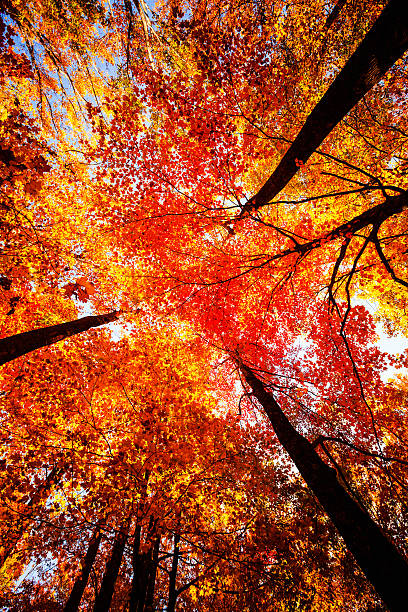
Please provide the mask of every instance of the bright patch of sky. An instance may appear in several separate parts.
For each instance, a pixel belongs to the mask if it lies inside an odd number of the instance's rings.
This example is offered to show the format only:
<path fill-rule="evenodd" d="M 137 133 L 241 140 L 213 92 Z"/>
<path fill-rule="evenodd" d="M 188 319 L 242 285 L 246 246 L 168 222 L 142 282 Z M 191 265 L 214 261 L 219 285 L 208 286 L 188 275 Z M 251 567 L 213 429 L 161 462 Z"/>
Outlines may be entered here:
<path fill-rule="evenodd" d="M 384 332 L 381 325 L 377 325 L 377 329 L 376 329 L 378 336 L 377 344 L 381 350 L 393 355 L 399 355 L 408 349 L 408 338 L 400 334 L 390 337 L 386 334 Z M 384 382 L 389 382 L 399 373 L 407 373 L 407 368 L 398 368 L 394 366 L 390 366 L 383 372 L 381 377 Z"/>
<path fill-rule="evenodd" d="M 402 334 L 397 334 L 390 336 L 385 332 L 382 324 L 378 323 L 376 326 L 376 331 L 378 338 L 376 343 L 380 350 L 395 356 L 400 355 L 408 349 L 408 338 Z M 382 379 L 385 383 L 391 381 L 395 376 L 398 373 L 406 372 L 406 368 L 398 368 L 394 366 L 389 366 L 382 374 Z M 375 303 L 370 302 L 366 300 L 357 300 L 358 303 L 363 305 L 371 314 L 375 315 L 377 307 Z"/>

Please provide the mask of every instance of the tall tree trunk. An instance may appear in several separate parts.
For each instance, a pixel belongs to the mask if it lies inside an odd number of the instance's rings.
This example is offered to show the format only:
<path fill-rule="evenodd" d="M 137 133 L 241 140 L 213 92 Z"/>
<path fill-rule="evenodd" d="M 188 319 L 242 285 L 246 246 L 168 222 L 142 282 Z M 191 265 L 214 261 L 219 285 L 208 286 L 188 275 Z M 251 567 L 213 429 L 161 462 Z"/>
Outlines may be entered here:
<path fill-rule="evenodd" d="M 129 603 L 129 612 L 137 612 L 141 609 L 143 612 L 144 603 L 146 598 L 147 582 L 147 578 L 146 553 L 140 552 L 141 528 L 140 524 L 136 524 L 132 554 L 132 566 L 133 572 L 132 585 Z"/>
<path fill-rule="evenodd" d="M 64 470 L 64 468 L 58 467 L 54 467 L 48 475 L 43 483 L 37 489 L 25 507 L 24 512 L 18 519 L 15 525 L 10 525 L 8 535 L 9 541 L 0 559 L 0 568 L 2 567 L 10 555 L 14 550 L 32 518 L 34 513 L 39 506 L 47 499 L 54 484 L 58 481 Z"/>
<path fill-rule="evenodd" d="M 146 597 L 148 580 L 147 567 L 147 557 L 150 551 L 144 552 L 140 552 L 140 546 L 142 530 L 140 522 L 144 516 L 146 511 L 147 489 L 150 473 L 148 469 L 144 475 L 144 479 L 142 483 L 141 497 L 137 511 L 137 523 L 135 529 L 132 553 L 132 568 L 133 572 L 131 592 L 130 595 L 128 612 L 143 612 Z M 154 521 L 152 515 L 149 520 L 148 535 L 151 534 L 154 527 Z"/>
<path fill-rule="evenodd" d="M 349 235 L 354 234 L 371 225 L 379 229 L 382 223 L 389 218 L 400 213 L 408 208 L 408 192 L 406 191 L 396 196 L 390 196 L 385 200 L 326 233 L 312 240 L 302 243 L 298 243 L 269 257 L 269 261 L 277 260 L 294 253 L 304 254 L 327 243 Z"/>
<path fill-rule="evenodd" d="M 385 74 L 398 58 L 400 58 L 408 47 L 408 4 L 406 0 L 390 0 L 378 19 L 310 114 L 295 140 L 263 187 L 244 205 L 241 216 L 248 211 L 257 209 L 267 204 L 284 188 L 299 169 L 296 160 L 300 160 L 305 163 L 330 132 L 353 107 Z"/>
<path fill-rule="evenodd" d="M 100 522 L 96 527 L 91 538 L 85 557 L 83 561 L 80 575 L 77 578 L 72 589 L 70 596 L 62 612 L 77 612 L 88 581 L 89 576 L 97 554 L 102 537 Z"/>
<path fill-rule="evenodd" d="M 371 518 L 350 496 L 341 485 L 337 478 L 336 470 L 330 467 L 322 460 L 309 441 L 295 430 L 272 395 L 249 367 L 239 362 L 240 368 L 246 381 L 253 391 L 254 395 L 263 407 L 270 421 L 278 439 L 288 453 L 308 485 L 343 538 L 347 547 L 354 556 L 358 564 L 387 606 L 393 611 L 405 612 L 408 593 L 408 565 L 406 561 Z"/>
<path fill-rule="evenodd" d="M 328 17 L 325 24 L 326 28 L 329 28 L 334 22 L 338 17 L 342 9 L 346 2 L 346 0 L 337 0 L 337 1 L 334 7 Z"/>
<path fill-rule="evenodd" d="M 156 522 L 152 516 L 150 518 L 146 539 L 149 543 L 147 551 L 140 552 L 141 529 L 139 525 L 136 527 L 132 558 L 133 573 L 132 586 L 129 603 L 129 612 L 142 612 L 146 611 L 153 601 L 154 591 L 156 576 L 158 555 L 160 540 L 159 536 L 154 537 Z"/>
<path fill-rule="evenodd" d="M 176 583 L 177 572 L 179 559 L 179 548 L 180 536 L 177 532 L 174 536 L 174 547 L 173 552 L 172 565 L 169 577 L 169 591 L 167 608 L 167 612 L 174 612 L 176 603 L 177 596 Z"/>
<path fill-rule="evenodd" d="M 71 336 L 101 325 L 117 320 L 119 314 L 117 311 L 105 314 L 85 317 L 72 321 L 17 334 L 6 338 L 0 339 L 0 365 L 4 364 L 39 348 L 50 345 Z"/>
<path fill-rule="evenodd" d="M 121 564 L 130 526 L 130 520 L 127 520 L 126 523 L 122 529 L 118 531 L 112 548 L 111 556 L 107 562 L 100 589 L 94 604 L 93 612 L 108 612 L 110 607 L 114 592 L 115 585 Z"/>
<path fill-rule="evenodd" d="M 152 552 L 149 565 L 150 565 L 148 575 L 148 581 L 146 593 L 145 609 L 144 612 L 154 612 L 154 595 L 157 573 L 158 564 L 158 560 L 161 538 L 158 534 L 154 539 L 152 547 Z"/>

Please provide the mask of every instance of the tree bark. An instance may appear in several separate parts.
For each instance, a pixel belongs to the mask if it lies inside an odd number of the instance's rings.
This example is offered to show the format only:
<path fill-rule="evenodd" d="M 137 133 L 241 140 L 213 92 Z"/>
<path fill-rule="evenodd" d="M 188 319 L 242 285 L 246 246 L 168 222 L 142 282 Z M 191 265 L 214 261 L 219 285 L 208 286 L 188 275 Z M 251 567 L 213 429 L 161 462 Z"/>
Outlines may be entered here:
<path fill-rule="evenodd" d="M 77 612 L 88 581 L 89 576 L 97 554 L 102 537 L 102 533 L 100 528 L 100 524 L 98 524 L 95 529 L 90 541 L 84 560 L 82 564 L 82 569 L 80 574 L 77 578 L 72 589 L 70 596 L 63 610 L 65 612 Z"/>
<path fill-rule="evenodd" d="M 0 339 L 0 365 L 2 365 L 32 351 L 45 346 L 51 345 L 64 339 L 95 327 L 117 320 L 119 314 L 117 311 L 105 314 L 85 317 L 72 321 L 17 334 L 6 338 Z"/>
<path fill-rule="evenodd" d="M 132 555 L 132 566 L 133 572 L 132 585 L 129 603 L 129 612 L 138 612 L 143 609 L 146 596 L 147 585 L 146 564 L 146 553 L 140 552 L 141 528 L 140 524 L 136 525 L 134 539 Z"/>
<path fill-rule="evenodd" d="M 177 596 L 176 583 L 177 572 L 179 559 L 179 549 L 180 535 L 176 533 L 174 536 L 174 548 L 173 552 L 172 565 L 169 577 L 169 592 L 167 608 L 167 612 L 174 612 L 176 603 Z"/>
<path fill-rule="evenodd" d="M 240 216 L 266 205 L 286 186 L 299 169 L 296 160 L 300 160 L 305 163 L 330 132 L 364 95 L 382 78 L 397 59 L 401 57 L 408 47 L 408 3 L 404 0 L 390 0 L 373 26 L 310 114 L 295 140 L 286 153 L 277 167 L 262 188 L 244 205 Z"/>
<path fill-rule="evenodd" d="M 323 235 L 319 237 L 304 243 L 299 243 L 291 247 L 277 253 L 269 257 L 269 261 L 280 259 L 283 257 L 296 253 L 303 255 L 312 250 L 341 237 L 345 237 L 356 233 L 368 226 L 372 225 L 379 228 L 384 221 L 393 216 L 399 214 L 404 210 L 408 208 L 408 192 L 405 192 L 397 196 L 390 196 L 384 201 L 360 214 Z"/>
<path fill-rule="evenodd" d="M 161 538 L 158 534 L 154 539 L 152 548 L 152 552 L 149 565 L 148 580 L 146 595 L 145 608 L 144 612 L 154 612 L 154 594 L 157 574 L 158 562 L 159 551 Z"/>
<path fill-rule="evenodd" d="M 118 531 L 112 548 L 111 556 L 107 562 L 100 589 L 94 604 L 93 612 L 108 612 L 110 607 L 114 592 L 115 585 L 121 564 L 130 526 L 130 520 L 128 520 L 124 526 L 124 528 Z"/>
<path fill-rule="evenodd" d="M 399 214 L 408 207 L 408 192 L 406 191 L 396 196 L 389 196 L 386 200 L 356 216 L 349 221 L 339 226 L 327 234 L 322 238 L 325 242 L 330 241 L 342 236 L 353 233 L 353 234 L 370 225 L 380 226 L 383 222 L 392 216 Z"/>
<path fill-rule="evenodd" d="M 325 24 L 326 28 L 329 28 L 334 22 L 338 17 L 342 9 L 346 2 L 346 0 L 337 0 L 336 4 L 329 15 L 327 19 Z"/>
<path fill-rule="evenodd" d="M 246 381 L 253 391 L 254 395 L 263 407 L 270 421 L 278 439 L 288 453 L 306 482 L 343 538 L 347 547 L 354 556 L 360 567 L 386 605 L 393 611 L 405 611 L 408 594 L 408 565 L 406 561 L 371 518 L 349 495 L 338 481 L 336 470 L 330 467 L 322 460 L 309 441 L 297 432 L 287 418 L 271 393 L 266 391 L 264 384 L 255 375 L 251 369 L 243 364 L 238 363 Z"/>
<path fill-rule="evenodd" d="M 158 561 L 158 557 L 160 541 L 160 535 L 153 537 L 156 526 L 156 522 L 151 516 L 146 538 L 149 543 L 148 551 L 140 552 L 141 528 L 138 524 L 136 528 L 133 548 L 132 561 L 133 573 L 132 586 L 129 603 L 129 612 L 147 612 L 152 609 Z"/>
<path fill-rule="evenodd" d="M 131 591 L 129 601 L 129 607 L 128 612 L 143 612 L 146 598 L 148 581 L 147 566 L 147 558 L 151 551 L 143 552 L 140 551 L 140 546 L 142 530 L 140 522 L 145 514 L 146 510 L 147 492 L 147 487 L 151 471 L 147 470 L 144 475 L 144 480 L 142 483 L 141 497 L 137 512 L 137 523 L 135 528 L 132 555 L 132 566 L 133 574 Z M 148 537 L 154 528 L 154 521 L 152 515 L 149 520 Z"/>

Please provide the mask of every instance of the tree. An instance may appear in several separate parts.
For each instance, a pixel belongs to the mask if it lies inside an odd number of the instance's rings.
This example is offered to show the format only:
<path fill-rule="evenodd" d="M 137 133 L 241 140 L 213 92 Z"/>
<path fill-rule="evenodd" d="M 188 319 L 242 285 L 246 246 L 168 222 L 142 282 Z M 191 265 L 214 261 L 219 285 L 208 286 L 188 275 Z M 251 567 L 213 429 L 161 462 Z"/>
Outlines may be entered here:
<path fill-rule="evenodd" d="M 37 488 L 30 499 L 25 505 L 22 512 L 13 517 L 8 526 L 7 540 L 6 546 L 3 546 L 3 551 L 0 562 L 2 567 L 13 552 L 20 539 L 28 528 L 29 524 L 38 512 L 38 508 L 42 506 L 51 493 L 52 488 L 62 475 L 64 469 L 55 467 L 47 475 L 45 479 Z"/>
<path fill-rule="evenodd" d="M 78 558 L 89 559 L 82 567 L 89 570 L 92 535 L 98 528 L 103 536 L 93 563 L 92 576 L 97 576 L 98 584 L 91 582 L 82 593 L 82 597 L 91 607 L 104 575 L 112 577 L 106 570 L 118 533 L 124 535 L 123 523 L 130 508 L 134 510 L 130 539 L 115 586 L 113 605 L 124 605 L 133 585 L 131 558 L 137 550 L 138 569 L 144 561 L 147 567 L 158 551 L 157 580 L 148 580 L 145 587 L 146 606 L 149 594 L 148 584 L 152 585 L 154 601 L 159 597 L 169 598 L 169 581 L 163 564 L 172 559 L 173 532 L 177 529 L 181 539 L 177 574 L 172 563 L 172 600 L 194 603 L 193 589 L 202 589 L 210 603 L 217 593 L 234 589 L 241 601 L 243 580 L 250 592 L 264 582 L 272 588 L 267 572 L 269 558 L 258 557 L 257 547 L 249 552 L 243 546 L 243 536 L 254 538 L 260 527 L 254 524 L 255 502 L 260 496 L 269 497 L 264 485 L 277 479 L 266 470 L 266 464 L 256 467 L 258 434 L 242 431 L 242 444 L 230 424 L 204 416 L 203 369 L 197 368 L 192 386 L 186 385 L 187 365 L 180 340 L 171 362 L 168 342 L 170 334 L 168 328 L 159 334 L 153 329 L 151 336 L 136 335 L 133 357 L 124 370 L 124 356 L 130 353 L 125 343 L 113 350 L 109 342 L 78 336 L 67 345 L 64 352 L 55 345 L 46 350 L 60 353 L 51 359 L 33 352 L 25 381 L 13 392 L 15 411 L 12 417 L 14 436 L 31 422 L 31 443 L 35 449 L 32 461 L 51 454 L 50 449 L 61 453 L 67 470 L 43 510 L 34 515 L 35 529 L 26 532 L 19 560 L 36 559 L 36 566 L 41 567 L 45 555 L 52 555 L 59 567 L 54 584 L 62 605 L 66 606 L 78 583 Z M 32 405 L 31 398 L 40 406 L 49 426 L 46 431 L 32 412 L 24 416 L 23 404 Z M 176 412 L 163 420 L 165 405 L 156 402 L 171 385 L 167 408 Z M 46 574 L 42 582 L 37 577 L 37 586 L 42 583 L 43 595 L 50 590 L 50 576 Z M 56 380 L 65 382 L 58 397 L 47 390 L 56 387 Z M 233 576 L 238 558 L 240 568 L 247 568 L 247 574 Z M 199 355 L 197 341 L 192 342 L 188 353 Z M 148 480 L 137 475 L 148 466 L 151 472 Z M 36 374 L 44 384 L 42 392 L 34 381 Z M 148 499 L 142 497 L 147 481 L 149 485 Z M 191 410 L 190 420 L 186 420 L 185 405 Z M 298 572 L 298 558 L 294 556 L 294 573 Z M 156 520 L 160 522 L 161 539 L 157 535 Z M 254 475 L 248 492 L 248 472 Z M 98 522 L 107 510 L 109 514 L 100 526 Z M 17 483 L 23 473 L 15 468 Z M 11 491 L 2 495 L 6 504 Z M 106 408 L 114 403 L 115 413 Z M 63 412 L 56 415 L 56 403 Z M 214 454 L 214 443 L 220 448 Z M 191 402 L 198 403 L 195 411 Z"/>
<path fill-rule="evenodd" d="M 373 86 L 384 76 L 386 72 L 406 50 L 408 45 L 408 15 L 405 4 L 397 0 L 389 2 L 376 22 L 325 94 L 309 116 L 304 126 L 272 175 L 258 193 L 244 205 L 243 212 L 259 207 L 268 203 L 280 192 L 299 169 L 300 163 L 304 164 L 333 128 L 369 90 Z"/>
<path fill-rule="evenodd" d="M 368 515 L 345 491 L 337 479 L 336 471 L 321 460 L 311 444 L 293 428 L 272 395 L 267 392 L 262 382 L 247 366 L 240 364 L 241 370 L 246 381 L 253 391 L 255 396 L 264 408 L 278 438 L 289 454 L 302 475 L 315 494 L 343 537 L 349 549 L 385 603 L 393 610 L 403 609 L 403 603 L 408 565 L 404 559 Z"/>
<path fill-rule="evenodd" d="M 113 544 L 111 555 L 107 562 L 100 589 L 95 599 L 94 612 L 108 611 L 110 608 L 116 581 L 122 559 L 128 533 L 129 525 L 129 521 L 127 521 L 125 526 L 120 530 L 118 531 Z"/>
<path fill-rule="evenodd" d="M 64 612 L 76 612 L 78 609 L 92 569 L 102 537 L 100 525 L 97 525 L 91 539 L 81 568 L 81 572 L 74 584 L 70 595 L 67 602 L 64 607 Z"/>
<path fill-rule="evenodd" d="M 53 344 L 73 335 L 101 325 L 115 321 L 118 317 L 118 313 L 113 312 L 107 314 L 84 317 L 75 321 L 73 321 L 26 332 L 0 340 L 0 364 L 4 364 L 36 349 Z"/>

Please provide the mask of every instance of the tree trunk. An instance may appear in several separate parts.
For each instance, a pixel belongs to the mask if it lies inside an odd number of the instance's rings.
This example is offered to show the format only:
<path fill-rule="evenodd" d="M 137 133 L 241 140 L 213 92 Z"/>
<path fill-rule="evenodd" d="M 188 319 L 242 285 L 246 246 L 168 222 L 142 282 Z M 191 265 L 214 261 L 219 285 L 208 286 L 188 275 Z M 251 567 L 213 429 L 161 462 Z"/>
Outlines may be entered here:
<path fill-rule="evenodd" d="M 325 24 L 326 28 L 329 28 L 334 22 L 338 17 L 342 9 L 346 2 L 346 0 L 337 0 L 336 4 L 329 15 L 327 19 Z"/>
<path fill-rule="evenodd" d="M 308 485 L 343 538 L 347 547 L 354 556 L 361 569 L 390 610 L 404 612 L 407 608 L 408 586 L 408 565 L 406 561 L 371 518 L 348 494 L 338 481 L 336 471 L 322 460 L 309 441 L 296 431 L 283 412 L 271 393 L 267 392 L 263 384 L 247 366 L 238 363 L 246 381 L 253 391 L 254 395 L 263 407 L 272 425 L 278 439 L 288 453 Z"/>
<path fill-rule="evenodd" d="M 174 548 L 173 552 L 172 565 L 169 577 L 169 592 L 167 608 L 167 612 L 175 612 L 175 608 L 177 596 L 176 584 L 176 580 L 179 558 L 179 549 L 180 535 L 176 533 L 174 536 Z"/>
<path fill-rule="evenodd" d="M 149 565 L 148 577 L 148 581 L 146 593 L 145 609 L 144 612 L 154 612 L 154 595 L 156 580 L 158 564 L 158 560 L 161 537 L 158 534 L 154 539 L 152 548 L 152 552 Z"/>
<path fill-rule="evenodd" d="M 137 511 L 137 523 L 135 529 L 132 553 L 132 568 L 133 572 L 131 592 L 130 595 L 128 612 L 143 612 L 147 591 L 148 578 L 147 569 L 147 558 L 150 552 L 140 552 L 141 532 L 141 526 L 140 522 L 144 515 L 146 510 L 147 488 L 151 471 L 147 470 L 144 475 L 144 480 L 142 484 L 141 497 Z M 152 515 L 149 520 L 148 535 L 151 534 L 154 527 L 154 521 Z"/>
<path fill-rule="evenodd" d="M 130 520 L 128 520 L 123 529 L 118 531 L 112 549 L 111 556 L 107 562 L 100 589 L 94 604 L 93 612 L 108 612 L 110 607 L 114 592 L 115 585 L 121 564 L 130 526 Z"/>
<path fill-rule="evenodd" d="M 157 523 L 151 515 L 145 541 L 149 541 L 148 551 L 140 552 L 141 529 L 140 524 L 136 526 L 132 558 L 133 573 L 132 586 L 129 603 L 129 612 L 147 612 L 149 605 L 152 610 L 157 567 L 160 541 L 160 536 L 153 537 Z"/>
<path fill-rule="evenodd" d="M 97 554 L 102 537 L 102 533 L 100 528 L 100 524 L 98 524 L 91 538 L 82 566 L 81 573 L 76 580 L 73 587 L 69 598 L 62 612 L 77 612 L 88 581 L 89 576 Z"/>
<path fill-rule="evenodd" d="M 139 523 L 135 529 L 134 541 L 132 555 L 132 566 L 133 572 L 132 585 L 129 603 L 129 612 L 137 612 L 141 609 L 143 611 L 144 604 L 146 596 L 147 585 L 146 564 L 146 553 L 140 552 L 141 527 Z"/>
<path fill-rule="evenodd" d="M 54 467 L 45 479 L 44 483 L 39 486 L 25 507 L 24 514 L 18 518 L 15 525 L 10 524 L 9 530 L 8 532 L 9 544 L 5 549 L 0 560 L 0 570 L 14 550 L 27 527 L 28 522 L 31 520 L 36 509 L 45 501 L 49 494 L 53 485 L 57 482 L 64 470 L 64 468 L 58 467 Z"/>
<path fill-rule="evenodd" d="M 341 237 L 345 237 L 356 233 L 370 225 L 376 226 L 378 229 L 384 221 L 393 216 L 399 214 L 404 210 L 408 208 L 408 192 L 406 191 L 397 196 L 390 196 L 384 201 L 376 205 L 323 235 L 319 237 L 304 243 L 298 243 L 269 257 L 267 261 L 273 261 L 297 252 L 302 255 L 329 242 L 336 240 Z"/>
<path fill-rule="evenodd" d="M 324 243 L 352 233 L 354 234 L 369 225 L 374 225 L 379 227 L 383 222 L 392 216 L 399 214 L 408 207 L 408 192 L 406 191 L 396 196 L 390 196 L 384 201 L 376 205 L 353 218 L 349 221 L 339 226 L 323 236 Z"/>
<path fill-rule="evenodd" d="M 103 315 L 89 316 L 72 321 L 25 332 L 1 339 L 0 340 L 0 365 L 4 364 L 39 348 L 50 345 L 71 336 L 101 325 L 117 320 L 119 312 L 112 312 Z"/>
<path fill-rule="evenodd" d="M 288 183 L 299 169 L 296 160 L 300 160 L 305 163 L 330 132 L 353 107 L 385 74 L 398 58 L 400 58 L 408 47 L 408 4 L 406 0 L 390 0 L 378 19 L 310 114 L 295 140 L 263 187 L 244 206 L 240 216 L 251 210 L 255 210 L 269 203 Z"/>

